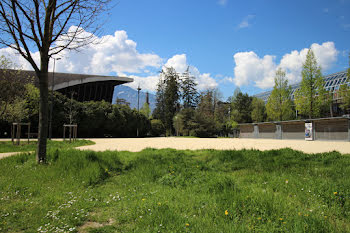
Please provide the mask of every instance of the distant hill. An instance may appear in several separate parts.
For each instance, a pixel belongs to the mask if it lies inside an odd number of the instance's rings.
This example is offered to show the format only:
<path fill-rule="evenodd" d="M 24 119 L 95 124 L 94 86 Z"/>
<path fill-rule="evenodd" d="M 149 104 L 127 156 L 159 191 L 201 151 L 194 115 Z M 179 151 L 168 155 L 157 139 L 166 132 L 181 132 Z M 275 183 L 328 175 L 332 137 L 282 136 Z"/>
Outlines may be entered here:
<path fill-rule="evenodd" d="M 127 86 L 121 85 L 119 85 L 115 87 L 113 95 L 112 103 L 114 104 L 117 98 L 124 99 L 128 102 L 129 102 L 132 109 L 135 108 L 137 109 L 137 90 L 135 90 Z M 155 109 L 156 100 L 156 96 L 153 94 L 149 93 L 149 99 L 151 111 Z M 139 99 L 140 101 L 140 109 L 141 109 L 146 100 L 146 93 L 141 90 Z"/>

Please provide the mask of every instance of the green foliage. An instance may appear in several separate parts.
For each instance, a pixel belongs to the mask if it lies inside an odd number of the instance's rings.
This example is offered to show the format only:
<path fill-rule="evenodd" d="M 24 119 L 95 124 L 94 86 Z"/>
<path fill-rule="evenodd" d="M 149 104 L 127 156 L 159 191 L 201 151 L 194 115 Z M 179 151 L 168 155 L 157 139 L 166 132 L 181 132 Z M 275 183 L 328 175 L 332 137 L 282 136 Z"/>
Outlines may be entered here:
<path fill-rule="evenodd" d="M 23 154 L 0 160 L 0 217 L 0 232 L 74 231 L 101 232 L 280 232 L 350 232 L 350 182 L 347 178 L 350 174 L 350 156 L 334 152 L 315 154 L 306 154 L 288 149 L 265 151 L 250 150 L 230 151 L 201 150 L 197 151 L 178 151 L 170 149 L 162 150 L 148 149 L 138 153 L 124 152 L 99 152 L 68 150 L 49 150 L 47 166 L 36 166 L 34 155 Z"/>
<path fill-rule="evenodd" d="M 252 122 L 251 114 L 252 110 L 252 96 L 251 98 L 248 94 L 244 94 L 240 92 L 239 92 L 233 100 L 231 104 L 231 116 L 233 120 L 239 123 L 248 123 Z"/>
<path fill-rule="evenodd" d="M 274 82 L 275 80 L 275 84 L 267 103 L 266 108 L 267 116 L 269 120 L 280 121 L 289 120 L 293 119 L 294 113 L 293 108 L 293 104 L 290 96 L 291 92 L 291 87 L 288 83 L 288 79 L 285 77 L 285 73 L 280 67 L 276 72 Z"/>
<path fill-rule="evenodd" d="M 165 71 L 162 71 L 159 81 L 157 89 L 156 99 L 157 101 L 156 105 L 156 109 L 154 110 L 153 117 L 162 121 L 169 135 L 173 135 L 174 130 L 173 127 L 173 119 L 176 113 L 179 109 L 180 87 L 179 81 L 179 77 L 174 68 L 170 67 L 171 68 L 165 68 Z"/>
<path fill-rule="evenodd" d="M 140 110 L 141 113 L 146 116 L 147 119 L 148 117 L 148 120 L 151 116 L 151 110 L 149 105 L 146 101 L 143 106 Z"/>
<path fill-rule="evenodd" d="M 253 96 L 252 103 L 252 108 L 251 117 L 253 122 L 263 122 L 266 118 L 266 113 L 265 102 L 261 99 L 254 97 Z"/>
<path fill-rule="evenodd" d="M 195 81 L 195 77 L 190 75 L 189 71 L 189 67 L 185 73 L 184 73 L 182 77 L 181 88 L 181 95 L 183 102 L 183 107 L 186 108 L 194 108 L 197 106 L 198 102 L 198 93 L 196 87 L 197 85 Z"/>
<path fill-rule="evenodd" d="M 26 152 L 35 151 L 37 148 L 37 141 L 30 141 L 29 144 L 26 140 L 22 140 L 24 141 L 19 145 L 15 145 L 10 141 L 0 141 L 0 153 L 13 152 Z M 56 149 L 71 148 L 83 146 L 87 145 L 91 145 L 95 144 L 95 143 L 89 140 L 75 140 L 71 142 L 67 141 L 57 141 L 51 140 L 47 142 L 47 148 L 52 150 Z"/>
<path fill-rule="evenodd" d="M 150 121 L 151 125 L 151 135 L 154 136 L 160 136 L 165 134 L 165 128 L 161 120 L 157 119 L 153 119 Z"/>
<path fill-rule="evenodd" d="M 350 104 L 350 89 L 348 85 L 349 84 L 345 84 L 350 81 L 350 53 L 349 56 L 349 67 L 347 71 L 347 78 L 346 83 L 340 86 L 339 93 L 340 96 L 339 96 L 342 100 L 340 106 L 346 114 L 347 113 L 349 112 Z"/>
<path fill-rule="evenodd" d="M 299 114 L 306 116 L 310 118 L 320 117 L 321 112 L 323 108 L 329 106 L 330 99 L 324 87 L 324 81 L 321 72 L 321 67 L 317 63 L 316 59 L 312 50 L 309 49 L 306 59 L 303 65 L 302 76 L 302 80 L 301 84 L 300 89 L 296 91 L 295 98 L 296 109 L 297 109 Z"/>
<path fill-rule="evenodd" d="M 30 78 L 26 77 L 22 74 L 20 69 L 9 59 L 1 55 L 0 60 L 0 119 L 5 120 L 11 122 L 20 122 L 28 117 L 28 110 L 26 106 L 26 101 L 24 97 L 30 89 L 26 87 L 28 82 L 29 82 Z"/>

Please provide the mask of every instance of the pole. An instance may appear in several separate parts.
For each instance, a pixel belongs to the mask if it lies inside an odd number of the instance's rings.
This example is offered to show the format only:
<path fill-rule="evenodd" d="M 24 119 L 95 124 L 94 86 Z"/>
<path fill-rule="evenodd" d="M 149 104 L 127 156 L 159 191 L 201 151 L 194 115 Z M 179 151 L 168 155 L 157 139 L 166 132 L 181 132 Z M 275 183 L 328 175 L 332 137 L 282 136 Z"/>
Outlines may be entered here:
<path fill-rule="evenodd" d="M 138 101 L 137 105 L 138 113 L 139 115 L 139 93 L 141 89 L 139 85 L 137 89 L 138 93 Z M 138 129 L 139 124 L 138 119 L 138 115 L 137 117 L 137 137 L 139 137 L 139 127 Z"/>
<path fill-rule="evenodd" d="M 49 128 L 49 140 L 51 140 L 52 136 L 52 123 L 53 107 L 53 96 L 54 82 L 55 66 L 56 60 L 60 60 L 62 58 L 53 58 L 54 62 L 53 69 L 52 77 L 51 94 L 51 100 L 50 111 Z"/>

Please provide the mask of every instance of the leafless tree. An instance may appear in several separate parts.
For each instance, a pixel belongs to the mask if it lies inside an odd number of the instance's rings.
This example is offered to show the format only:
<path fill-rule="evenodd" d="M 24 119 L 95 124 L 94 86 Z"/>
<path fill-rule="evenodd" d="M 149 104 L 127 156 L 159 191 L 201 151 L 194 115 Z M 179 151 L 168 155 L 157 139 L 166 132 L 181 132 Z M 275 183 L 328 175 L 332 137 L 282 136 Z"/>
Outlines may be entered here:
<path fill-rule="evenodd" d="M 46 145 L 48 130 L 48 70 L 50 58 L 55 55 L 66 49 L 78 49 L 86 45 L 94 42 L 96 33 L 100 30 L 102 25 L 101 16 L 106 15 L 111 0 L 0 0 L 0 44 L 11 48 L 15 50 L 31 64 L 39 80 L 40 98 L 39 123 L 37 159 L 39 163 L 46 161 Z M 38 49 L 40 56 L 40 64 L 36 64 L 34 57 L 30 50 L 34 48 Z"/>

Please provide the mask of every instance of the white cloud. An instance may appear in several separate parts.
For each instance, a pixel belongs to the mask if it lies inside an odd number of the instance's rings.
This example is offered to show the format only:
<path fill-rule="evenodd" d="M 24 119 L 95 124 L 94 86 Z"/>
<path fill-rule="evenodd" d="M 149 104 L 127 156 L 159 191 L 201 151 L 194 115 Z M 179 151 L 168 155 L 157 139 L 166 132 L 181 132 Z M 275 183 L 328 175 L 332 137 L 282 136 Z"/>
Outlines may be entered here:
<path fill-rule="evenodd" d="M 225 6 L 227 4 L 228 0 L 218 0 L 218 3 L 223 6 Z"/>
<path fill-rule="evenodd" d="M 134 78 L 134 82 L 127 84 L 129 86 L 136 89 L 139 84 L 143 90 L 154 92 L 157 86 L 159 75 L 153 71 L 158 70 L 164 66 L 173 67 L 180 73 L 184 72 L 188 66 L 186 54 L 179 54 L 172 57 L 164 64 L 162 58 L 155 54 L 151 53 L 142 53 L 137 50 L 137 43 L 129 39 L 126 31 L 117 31 L 112 35 L 107 35 L 100 38 L 93 35 L 83 30 L 80 33 L 93 37 L 102 43 L 94 44 L 90 44 L 80 49 L 79 52 L 75 51 L 64 50 L 59 54 L 60 60 L 56 62 L 55 72 L 59 72 L 91 74 L 108 75 L 113 72 L 120 76 L 126 76 Z M 218 85 L 214 78 L 208 73 L 201 74 L 196 67 L 190 66 L 190 71 L 196 78 L 199 90 L 203 90 L 209 88 L 214 88 Z M 10 48 L 1 48 L 0 55 L 4 55 L 26 70 L 33 70 L 27 61 Z M 39 52 L 33 52 L 32 55 L 38 65 L 40 60 Z M 53 67 L 53 63 L 51 59 L 49 70 L 51 71 Z M 62 39 L 59 43 L 63 43 L 64 37 Z"/>
<path fill-rule="evenodd" d="M 128 34 L 124 31 L 117 31 L 112 35 L 107 35 L 100 38 L 96 37 L 97 40 L 102 42 L 97 44 L 90 44 L 80 49 L 79 52 L 66 50 L 62 51 L 59 55 L 62 59 L 56 63 L 56 71 L 59 72 L 79 73 L 98 74 L 102 74 L 107 75 L 113 72 L 141 73 L 149 67 L 156 68 L 161 68 L 162 60 L 158 55 L 151 53 L 140 53 L 137 49 L 137 44 L 132 40 L 128 39 Z M 22 65 L 23 69 L 32 69 L 24 59 L 19 56 L 9 56 L 13 59 L 21 65 Z M 0 54 L 7 54 L 11 55 L 15 53 L 9 48 L 0 49 Z M 39 64 L 39 53 L 35 51 L 34 56 Z M 52 70 L 52 60 L 51 60 L 49 69 Z M 83 33 L 92 35 L 89 33 L 84 31 Z"/>
<path fill-rule="evenodd" d="M 255 15 L 249 15 L 247 16 L 246 16 L 238 26 L 238 29 L 246 28 L 251 26 L 251 22 L 249 22 L 255 18 Z"/>
<path fill-rule="evenodd" d="M 280 67 L 286 71 L 286 76 L 291 84 L 301 81 L 301 73 L 303 62 L 305 61 L 308 48 L 305 48 L 299 51 L 295 50 L 283 56 L 278 65 L 275 61 L 275 56 L 271 55 L 265 55 L 262 59 L 254 51 L 237 53 L 233 56 L 236 64 L 234 71 L 235 76 L 232 81 L 238 86 L 240 86 L 252 84 L 263 89 L 273 87 L 276 68 Z M 338 52 L 333 42 L 326 42 L 320 45 L 316 43 L 312 44 L 310 48 L 313 50 L 318 63 L 322 67 L 322 71 L 329 70 L 336 60 L 339 52 Z"/>
<path fill-rule="evenodd" d="M 189 67 L 190 72 L 195 78 L 195 80 L 198 85 L 197 87 L 199 91 L 203 90 L 216 88 L 219 85 L 213 77 L 212 78 L 210 73 L 201 73 L 195 66 L 190 66 L 187 62 L 187 58 L 186 54 L 177 54 L 172 57 L 163 65 L 162 69 L 173 67 L 178 73 L 182 73 Z M 134 78 L 134 82 L 126 84 L 126 85 L 131 87 L 135 89 L 140 85 L 143 90 L 147 90 L 151 92 L 155 92 L 156 90 L 159 79 L 159 75 L 154 75 L 143 77 L 133 75 L 128 77 Z"/>

